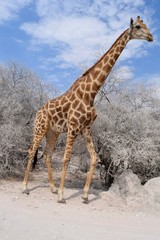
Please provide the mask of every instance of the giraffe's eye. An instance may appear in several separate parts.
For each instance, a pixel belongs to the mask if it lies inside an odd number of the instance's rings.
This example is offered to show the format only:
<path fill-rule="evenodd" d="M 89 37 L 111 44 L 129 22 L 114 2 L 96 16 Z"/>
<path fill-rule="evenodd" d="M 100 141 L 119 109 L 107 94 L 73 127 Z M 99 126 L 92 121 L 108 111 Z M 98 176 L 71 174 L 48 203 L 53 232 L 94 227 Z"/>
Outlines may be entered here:
<path fill-rule="evenodd" d="M 136 29 L 140 29 L 141 28 L 140 25 L 136 25 L 135 27 Z"/>

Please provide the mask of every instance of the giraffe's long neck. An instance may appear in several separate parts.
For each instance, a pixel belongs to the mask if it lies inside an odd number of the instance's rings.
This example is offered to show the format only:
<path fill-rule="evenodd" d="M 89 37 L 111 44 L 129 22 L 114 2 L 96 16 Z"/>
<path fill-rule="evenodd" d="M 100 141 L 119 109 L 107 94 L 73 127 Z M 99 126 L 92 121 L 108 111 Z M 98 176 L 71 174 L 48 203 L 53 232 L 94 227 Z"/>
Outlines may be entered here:
<path fill-rule="evenodd" d="M 90 88 L 90 101 L 93 101 L 96 95 L 103 84 L 104 84 L 105 80 L 109 74 L 115 63 L 118 58 L 122 52 L 126 45 L 130 39 L 129 29 L 125 30 L 115 42 L 109 50 L 102 56 L 100 60 L 96 63 L 82 75 L 87 78 L 85 80 L 86 85 L 88 85 L 88 91 Z"/>

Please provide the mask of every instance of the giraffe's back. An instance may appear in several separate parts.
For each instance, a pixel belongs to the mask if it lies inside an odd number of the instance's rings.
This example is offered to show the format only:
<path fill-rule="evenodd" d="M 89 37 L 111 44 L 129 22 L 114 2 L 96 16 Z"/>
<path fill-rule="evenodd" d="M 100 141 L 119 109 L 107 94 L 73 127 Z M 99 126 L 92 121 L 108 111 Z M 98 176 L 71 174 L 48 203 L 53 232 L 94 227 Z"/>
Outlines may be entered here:
<path fill-rule="evenodd" d="M 89 127 L 92 124 L 96 117 L 96 113 L 92 103 L 90 103 L 89 99 L 87 102 L 85 96 L 85 91 L 82 91 L 82 86 L 75 84 L 74 84 L 72 88 L 64 94 L 56 98 L 57 99 L 50 100 L 40 109 L 37 115 L 46 115 L 48 120 L 48 127 L 57 132 L 67 132 L 69 127 L 73 128 L 76 132 L 77 133 L 82 131 L 85 127 Z"/>

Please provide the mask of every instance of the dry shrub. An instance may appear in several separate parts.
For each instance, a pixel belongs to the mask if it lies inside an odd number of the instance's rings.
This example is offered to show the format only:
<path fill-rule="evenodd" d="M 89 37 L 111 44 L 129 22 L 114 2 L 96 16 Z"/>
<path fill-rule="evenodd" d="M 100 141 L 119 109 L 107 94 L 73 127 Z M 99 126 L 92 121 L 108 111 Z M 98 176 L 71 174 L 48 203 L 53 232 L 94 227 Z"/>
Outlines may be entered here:
<path fill-rule="evenodd" d="M 15 63 L 11 63 L 6 66 L 0 66 L 0 132 L 0 177 L 11 175 L 18 175 L 21 173 L 26 161 L 27 151 L 29 146 L 31 142 L 31 138 L 33 129 L 33 123 L 36 112 L 41 105 L 48 99 L 48 95 L 55 92 L 54 88 L 45 85 L 39 80 L 37 76 L 29 70 Z"/>
<path fill-rule="evenodd" d="M 149 178 L 160 176 L 160 124 L 159 97 L 156 98 L 155 89 L 153 89 L 139 85 L 139 89 L 136 85 L 135 89 L 131 88 L 127 91 L 123 88 L 119 93 L 110 97 L 111 104 L 103 98 L 100 102 L 97 99 L 97 109 L 98 117 L 92 129 L 95 143 L 100 148 L 106 146 L 106 151 L 109 151 L 110 157 L 107 164 L 112 167 L 111 174 L 107 168 L 105 177 L 122 171 L 127 168 L 131 168 L 140 178 L 142 183 L 145 183 Z"/>

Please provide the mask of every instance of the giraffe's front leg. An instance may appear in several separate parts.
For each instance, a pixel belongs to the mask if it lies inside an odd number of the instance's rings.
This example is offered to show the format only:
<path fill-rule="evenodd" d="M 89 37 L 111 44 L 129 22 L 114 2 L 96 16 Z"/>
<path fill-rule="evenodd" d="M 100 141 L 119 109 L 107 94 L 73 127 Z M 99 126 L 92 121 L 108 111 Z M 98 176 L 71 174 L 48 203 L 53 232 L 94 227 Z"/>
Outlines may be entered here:
<path fill-rule="evenodd" d="M 84 203 L 88 203 L 88 193 L 90 186 L 93 176 L 93 175 L 95 168 L 97 160 L 97 155 L 95 151 L 93 141 L 90 133 L 90 129 L 86 129 L 83 134 L 85 138 L 87 144 L 87 148 L 91 158 L 90 168 L 88 173 L 86 183 L 84 188 L 84 192 L 82 196 L 82 198 L 84 201 Z"/>
<path fill-rule="evenodd" d="M 62 168 L 62 173 L 61 178 L 60 185 L 58 193 L 58 203 L 66 203 L 66 201 L 64 197 L 64 189 L 63 191 L 64 187 L 65 177 L 67 172 L 68 164 L 69 163 L 72 150 L 73 145 L 75 138 L 75 134 L 71 131 L 69 131 L 67 136 L 67 140 L 65 152 L 64 157 Z"/>

